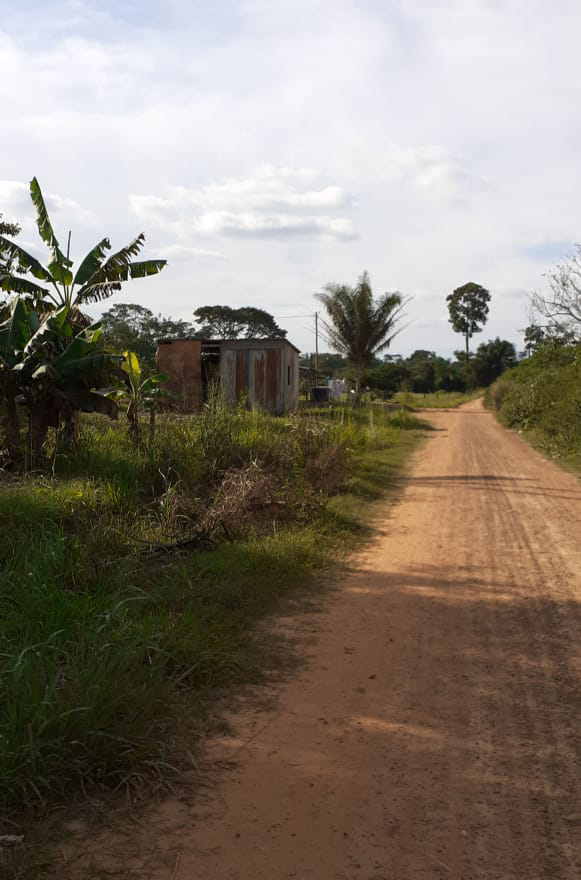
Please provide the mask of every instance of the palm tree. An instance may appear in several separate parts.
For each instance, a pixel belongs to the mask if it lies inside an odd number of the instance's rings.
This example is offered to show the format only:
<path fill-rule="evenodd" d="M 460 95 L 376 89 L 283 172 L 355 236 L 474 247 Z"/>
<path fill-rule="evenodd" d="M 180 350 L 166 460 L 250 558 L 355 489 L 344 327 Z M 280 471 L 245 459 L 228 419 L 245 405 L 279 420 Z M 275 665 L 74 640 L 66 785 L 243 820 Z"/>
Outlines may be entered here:
<path fill-rule="evenodd" d="M 0 234 L 0 257 L 4 262 L 0 267 L 0 290 L 31 296 L 37 308 L 44 306 L 46 310 L 65 306 L 70 309 L 107 298 L 120 289 L 124 281 L 156 274 L 166 266 L 166 260 L 152 260 L 138 261 L 134 259 L 143 247 L 146 236 L 142 233 L 125 247 L 107 258 L 106 253 L 112 248 L 109 239 L 105 237 L 86 255 L 73 275 L 73 264 L 70 258 L 70 232 L 68 237 L 67 254 L 63 253 L 56 238 L 37 179 L 33 178 L 30 184 L 31 198 L 36 211 L 39 234 L 49 249 L 51 258 L 46 266 L 14 242 Z"/>
<path fill-rule="evenodd" d="M 329 341 L 335 350 L 346 357 L 355 374 L 355 382 L 356 404 L 360 402 L 363 376 L 377 354 L 388 347 L 399 330 L 394 329 L 401 319 L 403 308 L 406 302 L 399 293 L 385 293 L 374 301 L 369 275 L 365 271 L 359 278 L 355 286 L 340 284 L 327 284 L 322 292 L 315 295 L 325 307 L 329 320 L 323 323 Z"/>

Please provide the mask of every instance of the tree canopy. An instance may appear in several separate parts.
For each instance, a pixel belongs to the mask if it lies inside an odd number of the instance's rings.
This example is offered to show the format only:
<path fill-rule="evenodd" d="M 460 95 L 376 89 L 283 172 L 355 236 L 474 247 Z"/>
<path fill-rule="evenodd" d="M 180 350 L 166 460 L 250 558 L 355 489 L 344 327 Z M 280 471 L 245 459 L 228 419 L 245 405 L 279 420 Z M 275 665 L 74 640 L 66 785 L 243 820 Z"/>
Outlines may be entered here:
<path fill-rule="evenodd" d="M 152 311 L 136 303 L 117 303 L 101 315 L 104 342 L 111 351 L 131 351 L 135 353 L 145 373 L 150 373 L 156 370 L 155 358 L 158 339 L 163 338 L 173 338 L 182 339 L 195 335 L 195 328 L 186 321 L 154 315 Z"/>
<path fill-rule="evenodd" d="M 279 326 L 272 315 L 266 311 L 259 308 L 248 306 L 238 308 L 222 305 L 211 305 L 198 308 L 194 312 L 194 316 L 199 325 L 196 331 L 197 337 L 230 339 L 245 338 L 284 338 L 288 332 Z"/>
<path fill-rule="evenodd" d="M 470 358 L 469 341 L 474 334 L 480 332 L 487 320 L 489 309 L 488 304 L 491 298 L 489 291 L 480 285 L 473 282 L 469 282 L 457 288 L 447 296 L 449 315 L 449 320 L 455 332 L 463 335 L 465 339 L 466 351 L 466 357 Z"/>
<path fill-rule="evenodd" d="M 487 387 L 499 377 L 502 373 L 516 365 L 517 359 L 514 345 L 508 341 L 497 337 L 479 345 L 471 364 L 475 387 Z"/>

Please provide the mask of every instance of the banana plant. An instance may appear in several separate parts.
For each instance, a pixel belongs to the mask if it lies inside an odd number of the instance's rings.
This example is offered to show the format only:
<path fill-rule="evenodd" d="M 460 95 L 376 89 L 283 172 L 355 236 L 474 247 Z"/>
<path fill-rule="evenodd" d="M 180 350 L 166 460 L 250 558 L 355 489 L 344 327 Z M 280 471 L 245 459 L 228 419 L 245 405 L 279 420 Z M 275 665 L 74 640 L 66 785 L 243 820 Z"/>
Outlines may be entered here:
<path fill-rule="evenodd" d="M 156 412 L 161 400 L 175 398 L 174 394 L 161 386 L 168 378 L 167 374 L 159 373 L 143 378 L 140 364 L 136 354 L 131 351 L 126 351 L 122 353 L 124 359 L 121 367 L 125 375 L 124 384 L 115 388 L 108 392 L 110 398 L 114 400 L 121 400 L 127 403 L 128 432 L 136 446 L 142 446 L 142 441 L 139 420 L 139 414 L 142 409 L 149 411 L 149 449 L 153 448 Z"/>
<path fill-rule="evenodd" d="M 30 184 L 30 194 L 36 213 L 36 221 L 40 236 L 50 252 L 50 261 L 44 265 L 13 241 L 0 234 L 0 256 L 4 262 L 4 267 L 0 274 L 0 291 L 30 296 L 38 310 L 44 311 L 65 306 L 72 308 L 106 299 L 121 288 L 125 281 L 157 274 L 166 266 L 166 260 L 135 260 L 146 240 L 143 232 L 122 249 L 108 256 L 111 245 L 109 238 L 103 238 L 85 257 L 74 272 L 70 254 L 71 232 L 69 232 L 66 254 L 62 251 L 53 229 L 38 181 L 34 177 Z"/>
<path fill-rule="evenodd" d="M 119 411 L 116 403 L 99 390 L 119 378 L 123 356 L 103 353 L 100 346 L 101 325 L 97 323 L 80 330 L 72 323 L 69 306 L 65 305 L 43 316 L 34 309 L 28 297 L 21 296 L 16 299 L 9 319 L 0 325 L 0 391 L 6 407 L 6 437 L 10 451 L 15 453 L 20 445 L 20 422 L 17 408 L 22 405 L 28 412 L 28 426 L 27 445 L 32 458 L 40 457 L 50 427 L 58 428 L 64 426 L 65 434 L 72 434 L 78 412 L 98 412 L 115 419 Z"/>
<path fill-rule="evenodd" d="M 15 368 L 21 360 L 23 350 L 33 333 L 37 331 L 40 323 L 35 313 L 31 310 L 28 301 L 19 298 L 15 303 L 7 318 L 0 325 L 0 398 L 4 404 L 6 413 L 3 422 L 9 454 L 12 459 L 18 457 L 20 445 L 20 423 L 18 414 L 17 397 L 19 389 Z"/>

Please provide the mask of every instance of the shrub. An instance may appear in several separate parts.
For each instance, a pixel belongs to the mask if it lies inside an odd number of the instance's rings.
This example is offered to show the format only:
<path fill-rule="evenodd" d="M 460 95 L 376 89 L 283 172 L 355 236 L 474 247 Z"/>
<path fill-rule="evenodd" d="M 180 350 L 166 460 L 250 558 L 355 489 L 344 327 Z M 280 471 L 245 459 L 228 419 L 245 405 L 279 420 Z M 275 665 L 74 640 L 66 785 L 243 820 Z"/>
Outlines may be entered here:
<path fill-rule="evenodd" d="M 498 413 L 500 420 L 510 427 L 526 430 L 534 430 L 542 447 L 556 455 L 571 454 L 581 450 L 581 345 L 573 346 L 548 344 L 542 347 L 533 355 L 505 374 L 490 387 L 484 402 Z"/>

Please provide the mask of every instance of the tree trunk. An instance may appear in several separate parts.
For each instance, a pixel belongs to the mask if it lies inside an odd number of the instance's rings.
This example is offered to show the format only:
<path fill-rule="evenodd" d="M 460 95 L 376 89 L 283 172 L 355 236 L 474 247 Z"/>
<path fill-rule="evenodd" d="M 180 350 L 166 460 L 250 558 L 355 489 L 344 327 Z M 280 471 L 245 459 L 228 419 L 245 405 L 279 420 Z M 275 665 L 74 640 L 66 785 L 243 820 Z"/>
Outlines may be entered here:
<path fill-rule="evenodd" d="M 152 404 L 150 412 L 149 429 L 149 452 L 151 456 L 153 453 L 153 447 L 154 445 L 155 433 L 156 415 L 155 406 Z"/>
<path fill-rule="evenodd" d="M 468 332 L 465 337 L 466 349 L 466 358 L 468 362 L 469 360 L 470 355 L 469 346 L 469 337 Z"/>
<path fill-rule="evenodd" d="M 138 417 L 138 410 L 134 400 L 132 400 L 129 404 L 127 411 L 127 418 L 129 423 L 128 432 L 136 446 L 140 446 L 141 440 Z"/>
<path fill-rule="evenodd" d="M 355 368 L 355 394 L 354 407 L 361 407 L 362 381 L 364 373 L 364 369 L 359 364 Z"/>
<path fill-rule="evenodd" d="M 22 452 L 20 430 L 20 426 L 17 407 L 13 388 L 9 386 L 5 391 L 4 397 L 6 405 L 6 418 L 4 419 L 5 435 L 6 442 L 11 462 L 18 462 L 22 457 Z"/>
<path fill-rule="evenodd" d="M 70 412 L 65 420 L 62 435 L 62 443 L 66 446 L 75 443 L 78 437 L 79 415 L 77 411 Z"/>
<path fill-rule="evenodd" d="M 29 469 L 33 469 L 38 464 L 44 460 L 44 453 L 43 449 L 48 433 L 49 426 L 47 416 L 46 406 L 39 402 L 35 402 L 29 409 L 29 423 L 26 438 L 26 447 L 29 459 L 28 464 Z"/>

